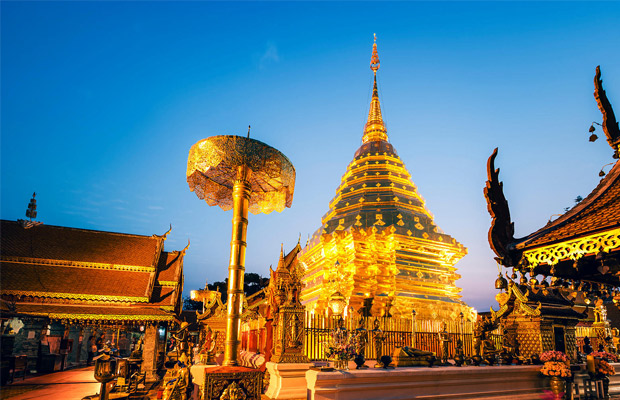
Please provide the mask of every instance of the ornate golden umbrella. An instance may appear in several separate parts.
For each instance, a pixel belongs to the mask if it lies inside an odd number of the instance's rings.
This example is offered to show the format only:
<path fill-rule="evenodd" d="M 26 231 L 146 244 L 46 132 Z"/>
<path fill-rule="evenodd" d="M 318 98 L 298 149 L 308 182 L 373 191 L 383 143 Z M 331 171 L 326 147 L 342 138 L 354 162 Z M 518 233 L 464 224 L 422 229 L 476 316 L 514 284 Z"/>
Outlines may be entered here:
<path fill-rule="evenodd" d="M 245 266 L 246 239 L 248 211 L 254 214 L 276 211 L 280 212 L 286 207 L 290 207 L 292 203 L 295 179 L 295 170 L 291 162 L 279 151 L 258 140 L 250 139 L 248 134 L 248 138 L 231 135 L 214 136 L 197 142 L 190 150 L 188 159 L 187 180 L 190 188 L 200 199 L 204 199 L 210 206 L 219 205 L 224 211 L 233 209 L 231 250 L 230 257 L 227 308 L 228 314 L 224 358 L 223 365 L 232 366 L 239 365 L 238 356 L 240 322 L 243 300 L 243 286 Z"/>

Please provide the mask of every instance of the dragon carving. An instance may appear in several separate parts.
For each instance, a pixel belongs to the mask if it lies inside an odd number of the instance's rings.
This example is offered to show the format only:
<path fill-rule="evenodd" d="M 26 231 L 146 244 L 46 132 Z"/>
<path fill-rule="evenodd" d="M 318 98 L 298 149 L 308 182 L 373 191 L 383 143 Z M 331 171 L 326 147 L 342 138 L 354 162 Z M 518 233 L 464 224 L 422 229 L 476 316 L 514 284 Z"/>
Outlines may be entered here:
<path fill-rule="evenodd" d="M 507 267 L 512 267 L 516 266 L 521 256 L 518 252 L 513 249 L 509 249 L 510 243 L 515 241 L 514 234 L 514 224 L 511 220 L 508 203 L 503 192 L 503 183 L 499 181 L 499 168 L 495 169 L 494 162 L 498 152 L 496 147 L 487 162 L 487 181 L 484 190 L 484 195 L 487 202 L 487 208 L 492 218 L 492 222 L 488 235 L 488 240 L 491 247 L 497 256 L 496 259 L 499 263 Z"/>
<path fill-rule="evenodd" d="M 613 110 L 604 90 L 602 84 L 600 66 L 597 66 L 594 81 L 595 90 L 594 95 L 598 106 L 603 116 L 602 128 L 607 138 L 608 142 L 614 151 L 618 151 L 620 144 L 620 129 Z"/>

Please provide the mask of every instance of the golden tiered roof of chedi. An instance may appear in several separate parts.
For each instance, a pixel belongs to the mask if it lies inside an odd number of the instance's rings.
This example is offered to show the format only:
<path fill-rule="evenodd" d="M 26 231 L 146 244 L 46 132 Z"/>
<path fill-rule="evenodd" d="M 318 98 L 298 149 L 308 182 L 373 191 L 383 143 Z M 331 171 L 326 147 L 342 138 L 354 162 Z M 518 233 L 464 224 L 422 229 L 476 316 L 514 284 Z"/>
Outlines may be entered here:
<path fill-rule="evenodd" d="M 313 235 L 299 257 L 306 267 L 305 286 L 302 292 L 302 301 L 308 309 L 323 313 L 328 306 L 330 296 L 336 292 L 342 293 L 348 300 L 348 306 L 358 311 L 364 304 L 364 299 L 373 297 L 372 315 L 384 314 L 386 310 L 393 315 L 410 315 L 413 309 L 420 318 L 456 318 L 462 311 L 467 317 L 472 310 L 460 300 L 459 289 L 454 282 L 461 277 L 456 272 L 455 263 L 466 254 L 467 249 L 434 224 L 432 214 L 426 209 L 424 200 L 418 193 L 409 173 L 393 147 L 388 141 L 387 131 L 382 117 L 377 87 L 376 74 L 380 66 L 375 40 L 370 64 L 374 75 L 374 85 L 368 120 L 364 128 L 363 143 L 347 168 L 319 228 Z"/>

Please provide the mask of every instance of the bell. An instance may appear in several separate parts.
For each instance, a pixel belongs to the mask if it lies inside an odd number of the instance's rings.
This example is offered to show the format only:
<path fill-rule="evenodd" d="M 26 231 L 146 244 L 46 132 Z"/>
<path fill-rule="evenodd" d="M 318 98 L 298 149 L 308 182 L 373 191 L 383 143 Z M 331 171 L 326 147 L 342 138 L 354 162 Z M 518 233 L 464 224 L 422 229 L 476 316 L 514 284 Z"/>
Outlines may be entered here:
<path fill-rule="evenodd" d="M 506 290 L 508 286 L 507 280 L 503 277 L 502 278 L 501 272 L 495 282 L 495 288 L 499 290 Z"/>
<path fill-rule="evenodd" d="M 589 132 L 591 133 L 595 131 L 595 129 L 594 125 L 591 125 L 590 129 L 589 127 Z"/>
<path fill-rule="evenodd" d="M 605 172 L 602 170 L 601 170 L 598 175 L 600 176 L 598 177 L 603 177 L 605 176 Z"/>
<path fill-rule="evenodd" d="M 598 138 L 598 136 L 596 134 L 592 133 L 589 138 L 590 143 L 591 142 L 595 142 Z"/>
<path fill-rule="evenodd" d="M 534 287 L 538 285 L 538 282 L 536 278 L 534 277 L 532 277 L 529 282 L 530 286 Z"/>
<path fill-rule="evenodd" d="M 520 280 L 520 284 L 522 285 L 526 285 L 528 281 L 527 280 L 527 279 L 524 274 L 522 274 Z"/>

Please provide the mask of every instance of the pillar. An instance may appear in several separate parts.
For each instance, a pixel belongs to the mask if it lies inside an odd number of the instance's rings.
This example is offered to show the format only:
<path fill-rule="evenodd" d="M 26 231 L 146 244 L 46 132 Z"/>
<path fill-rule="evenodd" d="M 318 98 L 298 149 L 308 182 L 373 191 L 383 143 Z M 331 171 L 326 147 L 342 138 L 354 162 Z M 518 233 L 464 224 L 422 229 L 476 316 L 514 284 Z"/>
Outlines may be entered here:
<path fill-rule="evenodd" d="M 158 380 L 157 371 L 157 359 L 159 351 L 159 337 L 158 326 L 155 324 L 147 324 L 145 328 L 142 357 L 142 373 L 146 372 L 146 380 L 150 382 Z"/>
<path fill-rule="evenodd" d="M 23 320 L 24 326 L 18 333 L 15 338 L 13 354 L 16 355 L 28 355 L 28 363 L 27 368 L 32 372 L 36 372 L 39 349 L 39 344 L 43 327 L 47 325 L 45 320 L 41 319 L 27 318 Z"/>
<path fill-rule="evenodd" d="M 79 362 L 81 346 L 80 345 L 80 335 L 82 330 L 80 325 L 71 325 L 69 328 L 69 334 L 68 338 L 72 344 L 71 350 L 67 356 L 67 365 L 73 365 Z"/>
<path fill-rule="evenodd" d="M 81 363 L 85 363 L 88 359 L 88 353 L 90 345 L 89 342 L 90 337 L 94 335 L 95 333 L 94 329 L 90 326 L 87 326 L 83 328 L 83 337 L 82 344 L 79 350 L 80 352 L 79 358 L 80 362 Z"/>

